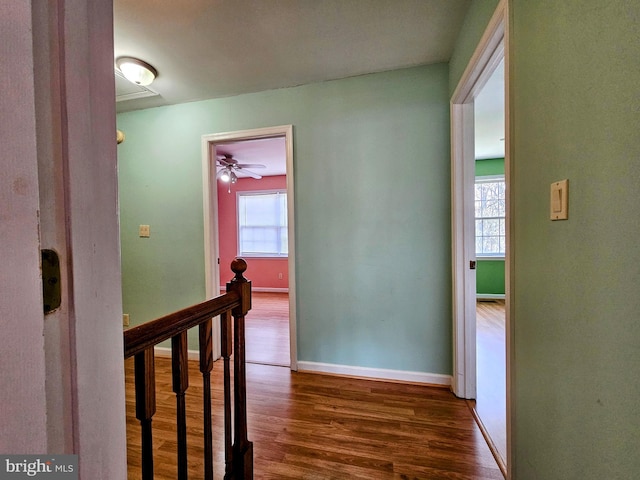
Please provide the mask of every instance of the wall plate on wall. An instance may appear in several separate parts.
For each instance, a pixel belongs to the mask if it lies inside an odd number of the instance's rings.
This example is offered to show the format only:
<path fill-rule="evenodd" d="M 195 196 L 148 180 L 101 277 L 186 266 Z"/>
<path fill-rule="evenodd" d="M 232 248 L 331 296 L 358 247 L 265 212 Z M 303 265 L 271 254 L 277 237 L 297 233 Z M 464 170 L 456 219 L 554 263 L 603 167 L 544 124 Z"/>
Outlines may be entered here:
<path fill-rule="evenodd" d="M 551 184 L 550 193 L 550 220 L 564 220 L 568 219 L 568 179 L 563 179 L 565 180 L 558 181 Z"/>

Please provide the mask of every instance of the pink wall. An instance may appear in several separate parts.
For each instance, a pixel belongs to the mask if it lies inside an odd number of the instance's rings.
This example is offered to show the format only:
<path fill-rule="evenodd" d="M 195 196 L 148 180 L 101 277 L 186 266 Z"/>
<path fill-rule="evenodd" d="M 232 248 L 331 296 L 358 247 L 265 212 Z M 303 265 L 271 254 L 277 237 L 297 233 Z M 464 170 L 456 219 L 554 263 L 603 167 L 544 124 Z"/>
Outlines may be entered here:
<path fill-rule="evenodd" d="M 286 189 L 286 175 L 263 177 L 260 181 L 252 178 L 240 178 L 236 184 L 231 184 L 231 193 L 228 193 L 228 184 L 218 180 L 218 214 L 220 261 L 220 284 L 223 289 L 232 276 L 229 268 L 231 261 L 237 256 L 237 207 L 236 192 L 278 189 Z M 248 265 L 246 276 L 251 281 L 254 288 L 288 288 L 288 258 L 246 258 Z M 277 278 L 281 272 L 283 279 Z"/>

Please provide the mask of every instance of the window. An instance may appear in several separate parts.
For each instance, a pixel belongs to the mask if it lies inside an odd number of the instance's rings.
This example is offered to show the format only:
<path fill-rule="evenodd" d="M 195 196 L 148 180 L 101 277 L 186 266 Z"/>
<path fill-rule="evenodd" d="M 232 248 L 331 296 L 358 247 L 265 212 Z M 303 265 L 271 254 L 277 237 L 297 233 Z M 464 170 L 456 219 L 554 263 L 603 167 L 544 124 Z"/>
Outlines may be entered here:
<path fill-rule="evenodd" d="M 238 251 L 240 256 L 277 257 L 288 257 L 287 201 L 287 196 L 285 191 L 262 191 L 260 192 L 238 192 Z"/>
<path fill-rule="evenodd" d="M 493 177 L 477 177 L 475 185 L 475 222 L 476 256 L 481 257 L 503 257 L 505 253 L 505 182 L 503 176 Z"/>

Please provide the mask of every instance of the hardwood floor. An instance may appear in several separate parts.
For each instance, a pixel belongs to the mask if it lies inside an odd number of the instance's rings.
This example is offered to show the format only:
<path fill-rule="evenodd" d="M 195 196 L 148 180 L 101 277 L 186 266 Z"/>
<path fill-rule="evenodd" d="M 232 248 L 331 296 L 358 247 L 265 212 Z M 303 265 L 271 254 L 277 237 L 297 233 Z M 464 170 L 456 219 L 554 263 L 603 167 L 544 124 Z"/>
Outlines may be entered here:
<path fill-rule="evenodd" d="M 248 363 L 247 378 L 249 439 L 254 443 L 254 478 L 259 479 L 395 479 L 451 479 L 464 480 L 503 479 L 501 474 L 465 402 L 456 398 L 447 389 L 293 372 L 287 368 Z M 156 357 L 157 411 L 153 421 L 156 480 L 176 479 L 175 398 L 171 390 L 170 359 Z M 187 428 L 189 440 L 189 479 L 202 478 L 202 382 L 195 362 L 190 362 L 190 386 L 187 392 Z M 140 428 L 135 416 L 133 381 L 133 360 L 125 361 L 126 370 L 129 479 L 140 479 Z M 212 373 L 215 479 L 221 479 L 223 475 L 221 364 L 217 362 Z"/>
<path fill-rule="evenodd" d="M 246 356 L 247 362 L 271 365 L 290 366 L 289 323 L 289 306 L 288 293 L 278 293 L 252 292 L 252 308 L 246 316 Z"/>
<path fill-rule="evenodd" d="M 474 407 L 504 464 L 506 457 L 506 372 L 505 305 L 504 300 L 486 302 L 477 302 L 476 315 L 477 355 L 477 396 Z"/>

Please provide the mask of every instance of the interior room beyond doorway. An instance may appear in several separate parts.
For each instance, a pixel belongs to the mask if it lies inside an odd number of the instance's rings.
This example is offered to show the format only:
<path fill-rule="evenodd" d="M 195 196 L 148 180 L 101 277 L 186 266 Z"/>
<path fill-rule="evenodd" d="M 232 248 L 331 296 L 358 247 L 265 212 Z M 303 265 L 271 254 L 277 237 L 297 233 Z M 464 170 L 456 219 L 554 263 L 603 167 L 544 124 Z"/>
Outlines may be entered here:
<path fill-rule="evenodd" d="M 289 335 L 289 302 L 288 293 L 270 292 L 252 292 L 252 308 L 246 317 L 246 362 L 280 366 L 290 366 Z"/>

